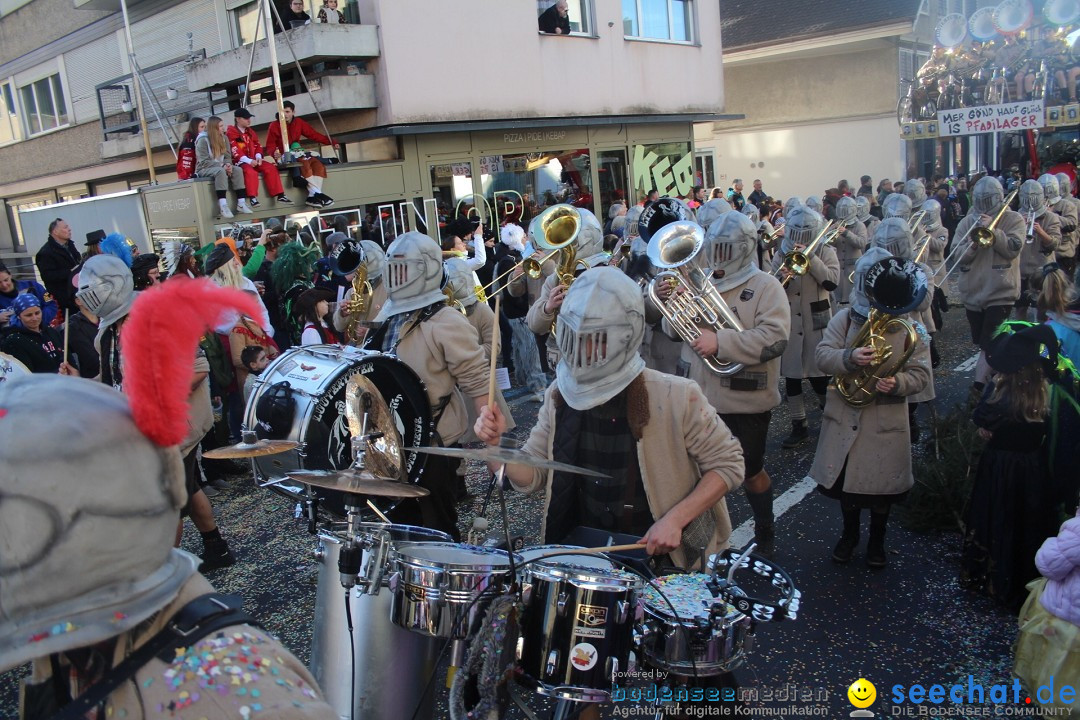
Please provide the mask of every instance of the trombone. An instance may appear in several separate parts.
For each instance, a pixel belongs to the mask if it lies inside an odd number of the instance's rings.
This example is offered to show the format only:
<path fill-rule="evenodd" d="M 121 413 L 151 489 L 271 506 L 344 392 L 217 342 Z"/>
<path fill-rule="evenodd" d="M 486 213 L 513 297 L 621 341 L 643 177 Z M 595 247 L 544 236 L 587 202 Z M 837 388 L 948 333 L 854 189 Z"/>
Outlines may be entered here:
<path fill-rule="evenodd" d="M 959 252 L 962 248 L 966 251 L 968 247 L 963 244 L 966 239 L 969 246 L 974 244 L 978 247 L 985 248 L 992 246 L 995 238 L 994 229 L 1019 191 L 1018 189 L 1011 192 L 1004 200 L 1001 209 L 988 226 L 984 227 L 977 226 L 977 221 L 971 225 L 966 233 L 956 243 L 955 247 L 944 260 L 938 271 L 947 266 L 950 259 Z M 943 286 L 948 277 L 956 270 L 960 263 L 961 254 L 951 269 L 948 270 L 940 282 L 935 281 L 939 286 Z"/>
<path fill-rule="evenodd" d="M 781 270 L 786 268 L 790 274 L 781 280 L 782 285 L 785 289 L 793 276 L 803 276 L 808 272 L 811 256 L 816 250 L 819 245 L 828 244 L 836 237 L 843 228 L 843 224 L 836 221 L 830 221 L 803 250 L 793 250 L 785 255 L 780 267 L 773 275 L 780 280 L 782 275 Z"/>

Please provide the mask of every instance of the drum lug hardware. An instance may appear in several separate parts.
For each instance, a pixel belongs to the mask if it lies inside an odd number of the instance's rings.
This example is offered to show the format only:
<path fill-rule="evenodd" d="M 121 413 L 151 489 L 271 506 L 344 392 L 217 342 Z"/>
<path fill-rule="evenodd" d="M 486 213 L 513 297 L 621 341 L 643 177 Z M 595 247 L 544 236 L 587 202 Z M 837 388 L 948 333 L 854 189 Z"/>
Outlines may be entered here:
<path fill-rule="evenodd" d="M 528 605 L 531 599 L 533 591 L 533 585 L 526 585 L 522 591 L 522 602 L 524 605 Z"/>
<path fill-rule="evenodd" d="M 565 616 L 568 600 L 568 594 L 564 591 L 559 594 L 557 602 L 557 613 L 561 616 Z"/>
<path fill-rule="evenodd" d="M 630 612 L 630 603 L 624 600 L 622 600 L 617 602 L 616 607 L 616 620 L 617 624 L 625 624 L 629 618 Z"/>
<path fill-rule="evenodd" d="M 545 667 L 545 676 L 549 677 L 555 674 L 558 662 L 558 650 L 553 650 L 549 653 Z"/>
<path fill-rule="evenodd" d="M 446 604 L 447 600 L 447 594 L 450 590 L 450 586 L 448 582 L 443 582 L 438 585 L 439 596 L 437 601 L 440 606 Z"/>
<path fill-rule="evenodd" d="M 398 586 L 400 582 L 400 572 L 394 572 L 389 576 L 387 583 L 390 591 L 396 593 Z"/>
<path fill-rule="evenodd" d="M 318 562 L 324 561 L 326 554 L 326 549 L 324 544 L 320 542 L 316 547 L 313 553 L 314 559 Z"/>

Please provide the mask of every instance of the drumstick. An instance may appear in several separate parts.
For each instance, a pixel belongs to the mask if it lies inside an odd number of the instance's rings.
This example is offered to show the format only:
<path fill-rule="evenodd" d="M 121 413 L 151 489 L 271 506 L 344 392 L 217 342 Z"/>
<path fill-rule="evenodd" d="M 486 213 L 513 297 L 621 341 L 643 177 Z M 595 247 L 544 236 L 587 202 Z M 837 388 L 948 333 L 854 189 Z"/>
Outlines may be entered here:
<path fill-rule="evenodd" d="M 369 498 L 366 502 L 369 507 L 381 520 L 387 524 L 393 524 L 391 520 L 384 514 L 373 503 Z"/>
<path fill-rule="evenodd" d="M 69 329 L 70 311 L 65 308 L 65 316 L 64 329 L 63 344 L 64 348 L 63 353 L 63 362 L 68 362 L 69 340 Z"/>
<path fill-rule="evenodd" d="M 496 377 L 496 369 L 497 359 L 499 354 L 498 345 L 500 330 L 498 319 L 501 305 L 501 298 L 502 294 L 500 290 L 496 295 L 494 312 L 495 320 L 491 333 L 491 349 L 489 361 L 488 403 L 490 407 L 495 407 Z"/>
<path fill-rule="evenodd" d="M 539 557 L 545 558 L 560 555 L 581 554 L 595 554 L 609 552 L 627 551 L 645 549 L 647 545 L 638 543 L 639 544 L 629 544 L 576 549 L 570 549 L 545 554 Z"/>

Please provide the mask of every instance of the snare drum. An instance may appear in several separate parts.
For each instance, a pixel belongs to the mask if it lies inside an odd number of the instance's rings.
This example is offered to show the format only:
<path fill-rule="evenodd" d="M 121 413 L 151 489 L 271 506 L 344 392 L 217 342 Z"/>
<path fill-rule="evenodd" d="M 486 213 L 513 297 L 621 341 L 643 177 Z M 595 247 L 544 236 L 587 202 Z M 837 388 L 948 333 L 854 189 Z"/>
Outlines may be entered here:
<path fill-rule="evenodd" d="M 358 587 L 348 592 L 353 628 L 350 648 L 344 589 L 341 584 L 337 560 L 345 540 L 345 523 L 336 523 L 330 533 L 320 534 L 315 555 L 318 568 L 310 669 L 326 700 L 340 718 L 403 718 L 412 717 L 437 662 L 439 644 L 437 640 L 410 633 L 388 622 L 393 595 L 383 581 L 377 594 L 361 594 Z M 387 541 L 392 548 L 401 543 L 450 540 L 445 533 L 421 527 L 360 522 L 358 534 L 372 545 Z M 361 566 L 366 574 L 380 569 L 367 567 L 377 548 L 364 549 Z M 433 697 L 427 696 L 420 717 L 431 717 L 434 710 Z M 350 699 L 355 677 L 355 696 Z"/>
<path fill-rule="evenodd" d="M 288 473 L 303 470 L 340 470 L 352 465 L 351 438 L 345 414 L 345 392 L 349 379 L 356 374 L 363 374 L 379 389 L 396 423 L 403 447 L 420 447 L 430 444 L 431 426 L 430 409 L 425 388 L 415 373 L 395 357 L 347 346 L 328 345 L 290 347 L 271 363 L 256 380 L 244 414 L 244 427 L 254 431 L 259 439 L 290 440 L 300 442 L 302 446 L 296 451 L 253 458 L 256 482 L 284 478 Z M 342 493 L 316 488 L 323 509 L 340 519 L 345 517 Z M 418 483 L 427 456 L 404 451 L 402 459 L 409 482 Z M 275 486 L 270 487 L 297 501 L 304 497 Z M 297 485 L 286 478 L 285 485 Z"/>
<path fill-rule="evenodd" d="M 481 617 L 490 600 L 508 586 L 505 577 L 510 568 L 509 556 L 504 550 L 444 542 L 406 543 L 396 546 L 390 555 L 391 588 L 394 594 L 391 610 L 391 620 L 397 626 L 433 637 L 452 639 L 464 639 L 469 635 L 474 619 Z M 514 559 L 518 564 L 520 560 L 515 554 Z"/>
<path fill-rule="evenodd" d="M 644 663 L 654 668 L 681 676 L 702 677 L 718 675 L 732 670 L 742 663 L 750 644 L 752 625 L 751 618 L 738 611 L 732 605 L 723 604 L 723 613 L 713 618 L 709 609 L 722 602 L 714 597 L 707 585 L 710 575 L 696 573 L 669 575 L 653 579 L 643 592 L 645 618 L 641 632 L 641 646 Z"/>
<path fill-rule="evenodd" d="M 561 699 L 584 702 L 602 702 L 610 699 L 614 673 L 628 671 L 632 644 L 637 600 L 643 581 L 635 575 L 621 570 L 603 556 L 566 555 L 533 562 L 523 568 L 524 608 L 518 654 L 521 681 L 541 694 Z M 560 546 L 532 548 L 533 552 L 558 550 Z"/>

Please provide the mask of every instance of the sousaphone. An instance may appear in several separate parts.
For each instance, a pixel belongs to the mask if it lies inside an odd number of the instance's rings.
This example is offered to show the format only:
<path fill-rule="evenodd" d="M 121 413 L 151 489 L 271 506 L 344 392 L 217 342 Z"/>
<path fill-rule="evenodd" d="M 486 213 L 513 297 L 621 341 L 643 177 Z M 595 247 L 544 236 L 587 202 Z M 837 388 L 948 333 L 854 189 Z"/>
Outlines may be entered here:
<path fill-rule="evenodd" d="M 968 35 L 967 23 L 965 17 L 959 12 L 943 16 L 935 28 L 935 37 L 938 45 L 947 49 L 952 49 L 960 46 Z"/>
<path fill-rule="evenodd" d="M 1030 26 L 1034 16 L 1034 11 L 1030 0 L 1004 0 L 993 9 L 992 19 L 996 30 L 1003 36 L 1009 37 L 1018 34 Z"/>

